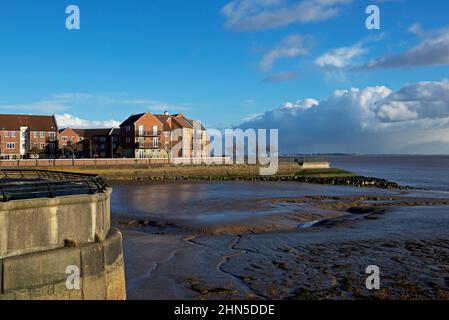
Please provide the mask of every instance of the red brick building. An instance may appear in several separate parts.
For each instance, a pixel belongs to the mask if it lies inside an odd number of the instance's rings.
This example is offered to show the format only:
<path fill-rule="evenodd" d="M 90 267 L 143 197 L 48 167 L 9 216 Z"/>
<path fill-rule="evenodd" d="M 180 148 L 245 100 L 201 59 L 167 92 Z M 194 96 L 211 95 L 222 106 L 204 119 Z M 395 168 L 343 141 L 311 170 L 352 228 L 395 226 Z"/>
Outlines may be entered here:
<path fill-rule="evenodd" d="M 59 133 L 59 147 L 61 156 L 67 156 L 67 154 L 71 156 L 74 151 L 77 157 L 90 158 L 113 158 L 118 156 L 116 153 L 120 145 L 120 129 L 116 128 L 104 128 L 82 129 L 76 129 L 66 128 Z"/>
<path fill-rule="evenodd" d="M 82 140 L 76 132 L 70 128 L 67 128 L 59 130 L 58 137 L 58 145 L 59 155 L 63 157 L 76 151 L 80 141 Z"/>
<path fill-rule="evenodd" d="M 38 158 L 55 158 L 58 152 L 57 148 L 58 130 L 56 120 L 54 116 L 18 115 L 1 114 L 0 117 L 0 158 L 5 159 Z"/>
<path fill-rule="evenodd" d="M 121 145 L 125 151 L 125 156 L 131 158 L 166 158 L 171 156 L 172 150 L 177 143 L 181 142 L 182 146 L 175 157 L 193 157 L 194 137 L 199 137 L 198 144 L 201 150 L 197 157 L 206 157 L 208 144 L 207 136 L 204 128 L 198 121 L 195 127 L 195 121 L 186 117 L 182 114 L 170 115 L 167 112 L 163 114 L 154 114 L 148 112 L 144 113 L 132 115 L 120 125 L 121 141 Z M 174 132 L 178 129 L 177 133 L 182 133 L 175 138 Z"/>

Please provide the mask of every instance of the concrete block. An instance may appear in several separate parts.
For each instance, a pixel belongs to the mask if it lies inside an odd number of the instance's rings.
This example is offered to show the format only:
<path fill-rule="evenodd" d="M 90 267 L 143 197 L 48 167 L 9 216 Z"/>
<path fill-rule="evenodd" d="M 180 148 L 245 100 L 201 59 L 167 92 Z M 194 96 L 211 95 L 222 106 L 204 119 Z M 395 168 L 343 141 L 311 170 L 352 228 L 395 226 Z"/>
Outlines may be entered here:
<path fill-rule="evenodd" d="M 94 244 L 85 246 L 80 248 L 81 252 L 82 270 L 82 282 L 83 296 L 84 300 L 104 300 L 106 297 L 106 282 L 103 245 L 99 242 Z"/>
<path fill-rule="evenodd" d="M 106 275 L 106 300 L 126 300 L 126 295 L 125 274 L 124 269 L 123 248 L 121 232 L 117 229 L 114 228 L 110 230 L 104 244 L 104 248 Z"/>
<path fill-rule="evenodd" d="M 66 268 L 71 265 L 78 266 L 81 271 L 80 254 L 79 248 L 65 248 L 63 249 L 58 249 L 32 254 L 9 258 L 4 260 L 3 265 L 3 284 L 5 292 L 43 286 L 60 282 L 65 282 L 68 276 L 66 273 Z"/>
<path fill-rule="evenodd" d="M 111 228 L 106 239 L 104 243 L 104 249 L 105 265 L 107 266 L 112 265 L 118 260 L 123 258 L 123 250 L 122 235 L 119 230 L 115 228 Z"/>
<path fill-rule="evenodd" d="M 97 275 L 105 271 L 104 254 L 103 245 L 100 243 L 95 243 L 93 244 L 87 245 L 80 248 L 81 253 L 82 271 L 82 276 L 88 276 Z"/>
<path fill-rule="evenodd" d="M 106 300 L 126 300 L 126 288 L 124 266 L 124 261 L 122 257 L 121 259 L 117 260 L 114 265 L 106 266 Z"/>

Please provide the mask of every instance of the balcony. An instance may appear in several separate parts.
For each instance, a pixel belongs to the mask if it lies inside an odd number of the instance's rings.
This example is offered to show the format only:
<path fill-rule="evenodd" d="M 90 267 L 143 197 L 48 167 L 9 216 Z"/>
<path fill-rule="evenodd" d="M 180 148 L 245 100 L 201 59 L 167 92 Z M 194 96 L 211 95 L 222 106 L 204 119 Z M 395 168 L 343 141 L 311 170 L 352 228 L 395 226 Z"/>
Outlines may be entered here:
<path fill-rule="evenodd" d="M 155 145 L 152 143 L 136 143 L 135 146 L 136 149 L 159 149 L 159 145 Z"/>
<path fill-rule="evenodd" d="M 159 131 L 136 131 L 135 134 L 136 137 L 158 137 L 160 136 L 162 132 L 158 130 Z"/>

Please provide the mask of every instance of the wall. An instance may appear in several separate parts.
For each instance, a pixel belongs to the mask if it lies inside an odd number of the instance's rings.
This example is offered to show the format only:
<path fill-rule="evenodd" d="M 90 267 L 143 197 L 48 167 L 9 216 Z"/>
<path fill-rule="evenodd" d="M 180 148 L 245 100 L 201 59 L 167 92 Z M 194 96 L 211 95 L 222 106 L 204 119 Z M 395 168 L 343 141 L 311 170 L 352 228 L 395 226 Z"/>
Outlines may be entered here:
<path fill-rule="evenodd" d="M 331 165 L 331 163 L 329 162 L 306 162 L 301 165 L 302 170 L 303 169 L 329 169 Z"/>
<path fill-rule="evenodd" d="M 113 190 L 109 189 L 105 192 L 92 195 L 80 195 L 51 198 L 34 199 L 6 202 L 0 203 L 0 258 L 35 252 L 48 249 L 60 248 L 64 247 L 67 240 L 80 245 L 87 243 L 105 239 L 107 233 L 110 227 L 110 195 Z"/>
<path fill-rule="evenodd" d="M 0 300 L 122 300 L 126 299 L 124 264 L 121 232 L 116 229 L 111 229 L 104 240 L 78 247 L 49 250 L 36 253 L 0 259 Z M 67 277 L 71 274 L 66 272 L 68 266 L 75 266 L 79 268 L 81 275 L 79 289 L 68 289 L 66 285 Z"/>
<path fill-rule="evenodd" d="M 144 166 L 153 165 L 161 165 L 173 163 L 174 164 L 188 163 L 197 164 L 204 164 L 223 163 L 228 157 L 205 157 L 196 159 L 182 158 L 174 158 L 170 159 L 166 158 L 137 159 L 129 158 L 103 159 L 57 159 L 13 160 L 0 160 L 0 168 L 34 167 L 49 167 L 56 166 L 60 167 L 67 166 L 67 167 L 74 166 L 109 166 L 140 165 Z"/>
<path fill-rule="evenodd" d="M 86 300 L 99 299 L 115 300 L 126 299 L 126 294 L 122 238 L 119 229 L 110 229 L 110 196 L 113 189 L 109 189 L 102 193 L 91 195 L 77 195 L 61 197 L 11 201 L 0 204 L 0 300 L 57 299 L 82 299 Z M 76 266 L 80 272 L 80 287 L 72 290 L 65 285 L 70 273 L 66 272 L 68 266 Z"/>

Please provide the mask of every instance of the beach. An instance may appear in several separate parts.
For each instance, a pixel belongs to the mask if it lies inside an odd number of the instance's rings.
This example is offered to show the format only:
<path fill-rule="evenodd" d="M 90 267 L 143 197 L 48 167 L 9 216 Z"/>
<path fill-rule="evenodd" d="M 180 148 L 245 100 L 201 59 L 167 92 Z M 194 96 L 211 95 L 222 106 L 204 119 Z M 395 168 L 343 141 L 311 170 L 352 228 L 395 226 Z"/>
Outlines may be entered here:
<path fill-rule="evenodd" d="M 230 182 L 182 181 L 175 182 L 113 183 L 114 191 L 111 202 L 112 222 L 123 231 L 128 297 L 132 299 L 402 299 L 448 299 L 449 285 L 449 196 L 445 190 L 403 190 L 307 184 L 294 182 Z M 366 277 L 365 270 L 370 265 L 380 266 L 381 290 L 368 290 L 365 285 Z"/>

